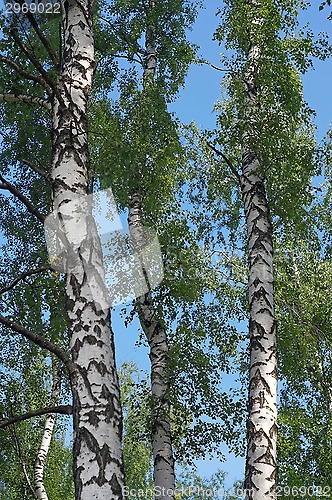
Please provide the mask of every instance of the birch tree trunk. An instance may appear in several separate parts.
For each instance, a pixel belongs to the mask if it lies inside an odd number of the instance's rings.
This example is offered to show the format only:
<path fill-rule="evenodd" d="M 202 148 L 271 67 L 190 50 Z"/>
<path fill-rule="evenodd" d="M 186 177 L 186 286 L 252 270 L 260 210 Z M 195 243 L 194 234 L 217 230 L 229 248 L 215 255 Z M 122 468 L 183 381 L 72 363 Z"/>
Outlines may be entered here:
<path fill-rule="evenodd" d="M 54 428 L 56 419 L 56 413 L 49 413 L 46 417 L 42 439 L 39 451 L 34 466 L 34 487 L 37 500 L 48 500 L 48 496 L 44 484 L 44 473 L 46 461 L 50 446 Z M 54 406 L 57 405 L 59 400 L 61 387 L 61 367 L 62 365 L 59 360 L 52 358 L 52 368 L 53 378 L 51 399 L 50 406 Z"/>
<path fill-rule="evenodd" d="M 158 317 L 150 291 L 144 295 L 138 298 L 136 302 L 139 314 L 140 323 L 145 334 L 150 348 L 151 374 L 152 416 L 152 448 L 154 464 L 154 475 L 155 499 L 169 498 L 174 500 L 175 482 L 174 461 L 171 436 L 169 391 L 168 358 L 168 351 L 167 334 Z M 142 202 L 140 194 L 138 191 L 132 194 L 128 217 L 128 222 L 130 233 L 136 248 L 144 248 L 144 229 L 141 218 L 142 214 Z"/>
<path fill-rule="evenodd" d="M 250 348 L 249 413 L 247 424 L 247 452 L 245 482 L 247 498 L 260 500 L 264 498 L 276 499 L 276 481 L 277 393 L 276 325 L 274 307 L 273 258 L 272 228 L 269 216 L 269 211 L 259 157 L 252 147 L 253 140 L 252 133 L 255 128 L 255 122 L 259 109 L 259 89 L 256 83 L 258 74 L 261 53 L 259 45 L 252 44 L 250 40 L 247 61 L 247 66 L 244 77 L 245 82 L 244 117 L 244 132 L 242 138 L 242 173 L 240 179 L 241 189 L 247 226 L 249 279 L 249 302 L 250 318 L 249 322 Z M 262 23 L 263 19 L 255 19 L 249 30 L 253 30 Z M 261 4 L 252 0 L 252 5 L 256 7 Z"/>
<path fill-rule="evenodd" d="M 71 384 L 73 396 L 73 422 L 74 432 L 73 463 L 76 500 L 122 500 L 124 482 L 122 449 L 121 445 L 122 421 L 119 386 L 115 363 L 113 334 L 110 323 L 109 309 L 105 309 L 93 298 L 104 295 L 104 275 L 101 246 L 93 219 L 89 211 L 79 215 L 72 210 L 79 197 L 87 194 L 89 159 L 87 128 L 87 101 L 91 89 L 95 64 L 92 24 L 92 6 L 89 0 L 66 0 L 63 5 L 64 45 L 63 63 L 57 84 L 53 107 L 53 160 L 52 169 L 54 208 L 60 212 L 62 220 L 74 231 L 70 239 L 75 240 L 76 251 L 66 257 L 66 282 L 67 310 L 71 331 L 71 346 L 74 365 L 71 375 Z"/>
<path fill-rule="evenodd" d="M 138 298 L 136 302 L 139 314 L 140 323 L 145 334 L 150 348 L 151 374 L 152 416 L 152 448 L 154 464 L 154 474 L 155 500 L 164 498 L 174 499 L 175 483 L 174 461 L 171 436 L 169 389 L 168 360 L 168 345 L 166 332 L 158 317 L 150 291 L 144 295 Z M 128 223 L 131 237 L 137 249 L 144 248 L 144 229 L 142 221 L 142 197 L 139 188 L 132 192 L 128 216 Z M 157 63 L 157 56 L 155 42 L 155 28 L 153 22 L 148 19 L 145 42 L 145 63 L 143 75 L 143 85 L 145 89 L 154 81 Z M 155 1 L 149 0 L 149 14 L 154 11 Z"/>

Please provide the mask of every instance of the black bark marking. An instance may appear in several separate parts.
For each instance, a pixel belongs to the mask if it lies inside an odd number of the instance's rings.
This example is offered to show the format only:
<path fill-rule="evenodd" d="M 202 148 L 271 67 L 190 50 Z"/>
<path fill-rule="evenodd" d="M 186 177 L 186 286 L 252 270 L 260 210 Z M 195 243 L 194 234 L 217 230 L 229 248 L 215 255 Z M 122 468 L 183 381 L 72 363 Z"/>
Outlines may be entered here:
<path fill-rule="evenodd" d="M 272 309 L 272 305 L 268 299 L 269 293 L 265 290 L 264 286 L 262 286 L 257 290 L 256 290 L 253 292 L 251 301 L 250 306 L 251 306 L 254 301 L 260 302 L 262 298 L 271 310 Z"/>
<path fill-rule="evenodd" d="M 259 342 L 259 339 L 261 339 L 267 336 L 267 333 L 264 327 L 257 321 L 251 318 L 250 317 L 249 324 L 249 329 L 251 336 L 252 343 L 253 342 Z"/>
<path fill-rule="evenodd" d="M 108 424 L 114 417 L 115 413 L 115 408 L 113 400 L 114 396 L 104 384 L 101 391 L 101 396 L 105 401 L 106 399 L 107 403 L 105 407 L 105 419 Z"/>
<path fill-rule="evenodd" d="M 271 395 L 271 390 L 269 385 L 261 374 L 260 370 L 258 368 L 251 377 L 250 380 L 249 386 L 249 390 L 251 391 L 253 385 L 256 389 L 257 388 L 261 386 Z M 252 397 L 249 399 L 253 400 L 256 399 Z"/>
<path fill-rule="evenodd" d="M 94 410 L 91 410 L 91 411 L 87 413 L 88 421 L 90 424 L 97 428 L 100 421 L 100 419 L 97 414 Z"/>

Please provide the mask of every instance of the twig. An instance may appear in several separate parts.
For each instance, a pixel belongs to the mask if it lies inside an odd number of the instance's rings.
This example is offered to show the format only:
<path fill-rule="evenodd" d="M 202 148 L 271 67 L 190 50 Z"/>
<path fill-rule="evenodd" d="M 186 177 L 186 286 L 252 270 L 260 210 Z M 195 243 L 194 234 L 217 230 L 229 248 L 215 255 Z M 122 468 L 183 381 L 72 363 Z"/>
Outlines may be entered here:
<path fill-rule="evenodd" d="M 138 64 L 143 65 L 143 60 L 141 59 L 137 59 L 133 56 L 129 56 L 125 55 L 115 54 L 114 57 L 117 58 L 123 58 L 130 62 L 131 61 L 137 62 Z M 137 56 L 139 57 L 138 53 Z"/>
<path fill-rule="evenodd" d="M 41 214 L 37 208 L 30 202 L 27 197 L 20 192 L 20 191 L 7 181 L 0 175 L 0 180 L 3 184 L 0 184 L 0 189 L 5 189 L 9 191 L 24 204 L 29 212 L 41 221 L 43 224 L 45 220 L 45 216 Z"/>
<path fill-rule="evenodd" d="M 232 163 L 224 153 L 221 152 L 223 151 L 218 150 L 208 141 L 206 141 L 207 145 L 219 156 L 222 158 L 229 167 L 238 180 L 240 180 L 240 175 L 237 170 Z"/>
<path fill-rule="evenodd" d="M 16 286 L 20 281 L 29 276 L 36 274 L 38 274 L 50 269 L 50 265 L 44 265 L 40 267 L 39 268 L 26 271 L 22 273 L 18 276 L 8 285 L 7 285 L 0 289 L 0 295 L 10 290 Z"/>
<path fill-rule="evenodd" d="M 44 178 L 50 185 L 53 182 L 51 177 L 46 171 L 41 169 L 38 167 L 33 163 L 28 160 L 23 159 L 22 162 L 24 164 L 28 166 L 37 173 Z"/>
<path fill-rule="evenodd" d="M 34 497 L 34 498 L 38 500 L 38 498 L 34 490 L 29 477 L 26 467 L 25 461 L 24 461 L 22 456 L 21 449 L 18 437 L 15 428 L 12 429 L 12 434 L 14 438 L 14 441 L 17 455 L 20 463 L 22 467 L 22 470 L 28 485 Z"/>
<path fill-rule="evenodd" d="M 234 70 L 229 69 L 225 68 L 221 68 L 202 58 L 200 59 L 194 59 L 194 62 L 197 64 L 204 64 L 208 65 L 214 69 L 219 71 L 226 72 L 234 72 Z"/>
<path fill-rule="evenodd" d="M 28 48 L 23 41 L 19 36 L 17 30 L 11 28 L 10 32 L 15 41 L 22 51 L 28 58 L 35 67 L 41 74 L 47 87 L 45 87 L 50 95 L 55 91 L 55 87 L 53 83 L 48 74 L 40 63 L 37 58 Z"/>
<path fill-rule="evenodd" d="M 0 55 L 0 62 L 2 62 L 6 64 L 16 71 L 19 74 L 25 78 L 41 85 L 47 90 L 49 91 L 49 88 L 47 84 L 43 78 L 27 71 L 10 59 L 2 55 Z"/>
<path fill-rule="evenodd" d="M 26 16 L 37 35 L 45 48 L 51 59 L 55 67 L 59 66 L 58 65 L 58 61 L 57 58 L 48 41 L 42 32 L 37 22 L 32 13 L 28 11 L 26 14 Z M 18 0 L 18 2 L 21 6 L 24 4 L 24 0 Z"/>

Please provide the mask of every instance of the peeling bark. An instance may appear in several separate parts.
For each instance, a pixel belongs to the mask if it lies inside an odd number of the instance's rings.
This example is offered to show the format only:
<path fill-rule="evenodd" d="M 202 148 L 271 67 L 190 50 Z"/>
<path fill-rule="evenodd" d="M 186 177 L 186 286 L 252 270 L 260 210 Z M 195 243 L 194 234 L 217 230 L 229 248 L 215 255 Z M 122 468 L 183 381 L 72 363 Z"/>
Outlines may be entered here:
<path fill-rule="evenodd" d="M 46 418 L 44 428 L 41 444 L 38 453 L 34 466 L 34 487 L 37 500 L 48 500 L 48 496 L 44 484 L 44 473 L 46 461 L 50 446 L 56 419 L 56 413 L 49 413 Z M 61 364 L 59 360 L 54 360 L 53 358 L 52 365 L 53 379 L 51 399 L 51 405 L 56 405 L 59 400 L 61 388 Z"/>
<path fill-rule="evenodd" d="M 122 448 L 121 444 L 122 420 L 119 386 L 115 363 L 113 334 L 110 323 L 110 312 L 102 308 L 104 289 L 104 276 L 102 252 L 99 238 L 91 213 L 77 214 L 70 203 L 87 194 L 89 159 L 87 132 L 87 101 L 91 89 L 95 64 L 92 24 L 91 2 L 83 0 L 65 0 L 63 5 L 64 45 L 63 63 L 56 87 L 53 110 L 53 142 L 52 169 L 54 208 L 60 212 L 63 221 L 75 240 L 76 249 L 66 259 L 66 282 L 67 310 L 71 332 L 71 343 L 73 366 L 71 373 L 71 384 L 73 396 L 73 420 L 74 432 L 73 463 L 76 500 L 122 500 L 124 485 Z M 92 297 L 101 296 L 100 304 L 92 298 L 91 287 L 95 289 Z"/>
<path fill-rule="evenodd" d="M 276 325 L 274 307 L 273 254 L 272 228 L 259 155 L 252 148 L 252 131 L 255 127 L 255 121 L 259 108 L 259 89 L 256 83 L 258 74 L 261 52 L 259 46 L 250 43 L 245 73 L 244 128 L 242 139 L 242 171 L 240 182 L 247 227 L 249 279 L 249 302 L 250 318 L 249 322 L 250 348 L 249 413 L 247 424 L 247 453 L 245 483 L 247 498 L 260 500 L 263 498 L 276 499 L 276 480 L 277 468 L 276 464 L 277 414 L 277 378 Z M 251 29 L 262 23 L 262 19 L 256 19 Z"/>

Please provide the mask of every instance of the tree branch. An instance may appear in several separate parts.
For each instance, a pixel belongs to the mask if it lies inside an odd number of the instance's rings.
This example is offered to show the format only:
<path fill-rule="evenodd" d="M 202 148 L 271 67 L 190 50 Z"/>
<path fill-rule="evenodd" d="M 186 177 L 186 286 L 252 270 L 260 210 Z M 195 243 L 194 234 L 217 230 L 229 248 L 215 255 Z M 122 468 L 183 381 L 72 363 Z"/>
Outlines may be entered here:
<path fill-rule="evenodd" d="M 40 105 L 49 111 L 51 111 L 52 107 L 50 103 L 45 99 L 41 98 L 37 96 L 20 94 L 0 94 L 0 101 L 7 102 L 24 103 Z"/>
<path fill-rule="evenodd" d="M 60 405 L 58 406 L 52 406 L 31 411 L 26 413 L 22 415 L 13 417 L 5 421 L 0 422 L 0 429 L 2 429 L 19 422 L 27 420 L 36 416 L 40 416 L 42 415 L 56 413 L 66 415 L 72 415 L 72 405 Z"/>
<path fill-rule="evenodd" d="M 27 160 L 23 159 L 22 162 L 24 164 L 28 166 L 37 173 L 41 176 L 50 184 L 53 182 L 51 176 L 45 171 L 36 166 L 35 164 Z"/>
<path fill-rule="evenodd" d="M 37 208 L 33 205 L 27 197 L 20 192 L 20 191 L 7 181 L 0 175 L 0 180 L 3 184 L 0 184 L 0 189 L 5 189 L 9 191 L 24 204 L 29 212 L 36 217 L 37 217 L 43 224 L 45 220 L 45 216 L 41 214 Z"/>
<path fill-rule="evenodd" d="M 132 62 L 137 62 L 138 64 L 143 65 L 143 60 L 137 58 L 137 59 L 133 56 L 129 56 L 117 54 L 115 54 L 114 57 L 117 58 L 121 58 L 125 59 L 129 62 L 134 61 Z"/>
<path fill-rule="evenodd" d="M 35 344 L 51 352 L 57 356 L 65 364 L 70 374 L 73 370 L 74 364 L 64 350 L 50 341 L 43 337 L 30 331 L 19 324 L 14 322 L 11 318 L 0 315 L 0 323 L 9 328 L 14 332 L 21 335 Z"/>
<path fill-rule="evenodd" d="M 221 68 L 211 63 L 203 58 L 199 59 L 194 59 L 194 62 L 197 64 L 204 64 L 208 65 L 214 69 L 219 71 L 226 72 L 234 72 L 233 70 L 225 68 Z"/>
<path fill-rule="evenodd" d="M 2 55 L 0 55 L 0 62 L 2 62 L 6 64 L 16 71 L 19 74 L 25 78 L 41 85 L 49 92 L 50 92 L 50 90 L 47 84 L 43 78 L 27 71 L 10 59 Z"/>
<path fill-rule="evenodd" d="M 58 61 L 57 58 L 48 41 L 44 34 L 42 32 L 36 20 L 33 15 L 29 10 L 26 14 L 26 16 L 38 37 L 45 48 L 51 59 L 55 67 L 59 66 L 58 65 Z M 18 0 L 18 2 L 21 6 L 24 4 L 24 0 Z"/>
<path fill-rule="evenodd" d="M 206 141 L 207 145 L 219 156 L 222 158 L 229 167 L 234 175 L 236 176 L 237 180 L 240 180 L 240 175 L 236 168 L 235 167 L 225 154 L 221 151 L 216 149 L 209 141 Z"/>
<path fill-rule="evenodd" d="M 55 90 L 54 84 L 45 70 L 36 57 L 28 48 L 24 43 L 22 39 L 20 38 L 16 29 L 11 29 L 10 32 L 15 41 L 22 51 L 27 57 L 39 72 L 42 76 L 45 83 L 47 87 L 45 87 L 49 94 L 51 95 Z"/>
<path fill-rule="evenodd" d="M 29 276 L 36 274 L 38 274 L 50 269 L 50 265 L 44 265 L 36 269 L 26 271 L 22 273 L 18 276 L 8 285 L 7 285 L 0 289 L 0 296 L 4 293 L 10 290 L 16 286 L 20 281 Z"/>
<path fill-rule="evenodd" d="M 35 499 L 38 500 L 38 499 L 34 490 L 31 483 L 27 470 L 25 462 L 23 459 L 21 451 L 21 447 L 19 441 L 15 428 L 12 428 L 12 433 L 14 440 L 16 451 L 17 456 L 21 465 L 22 469 L 24 475 L 28 485 Z"/>

